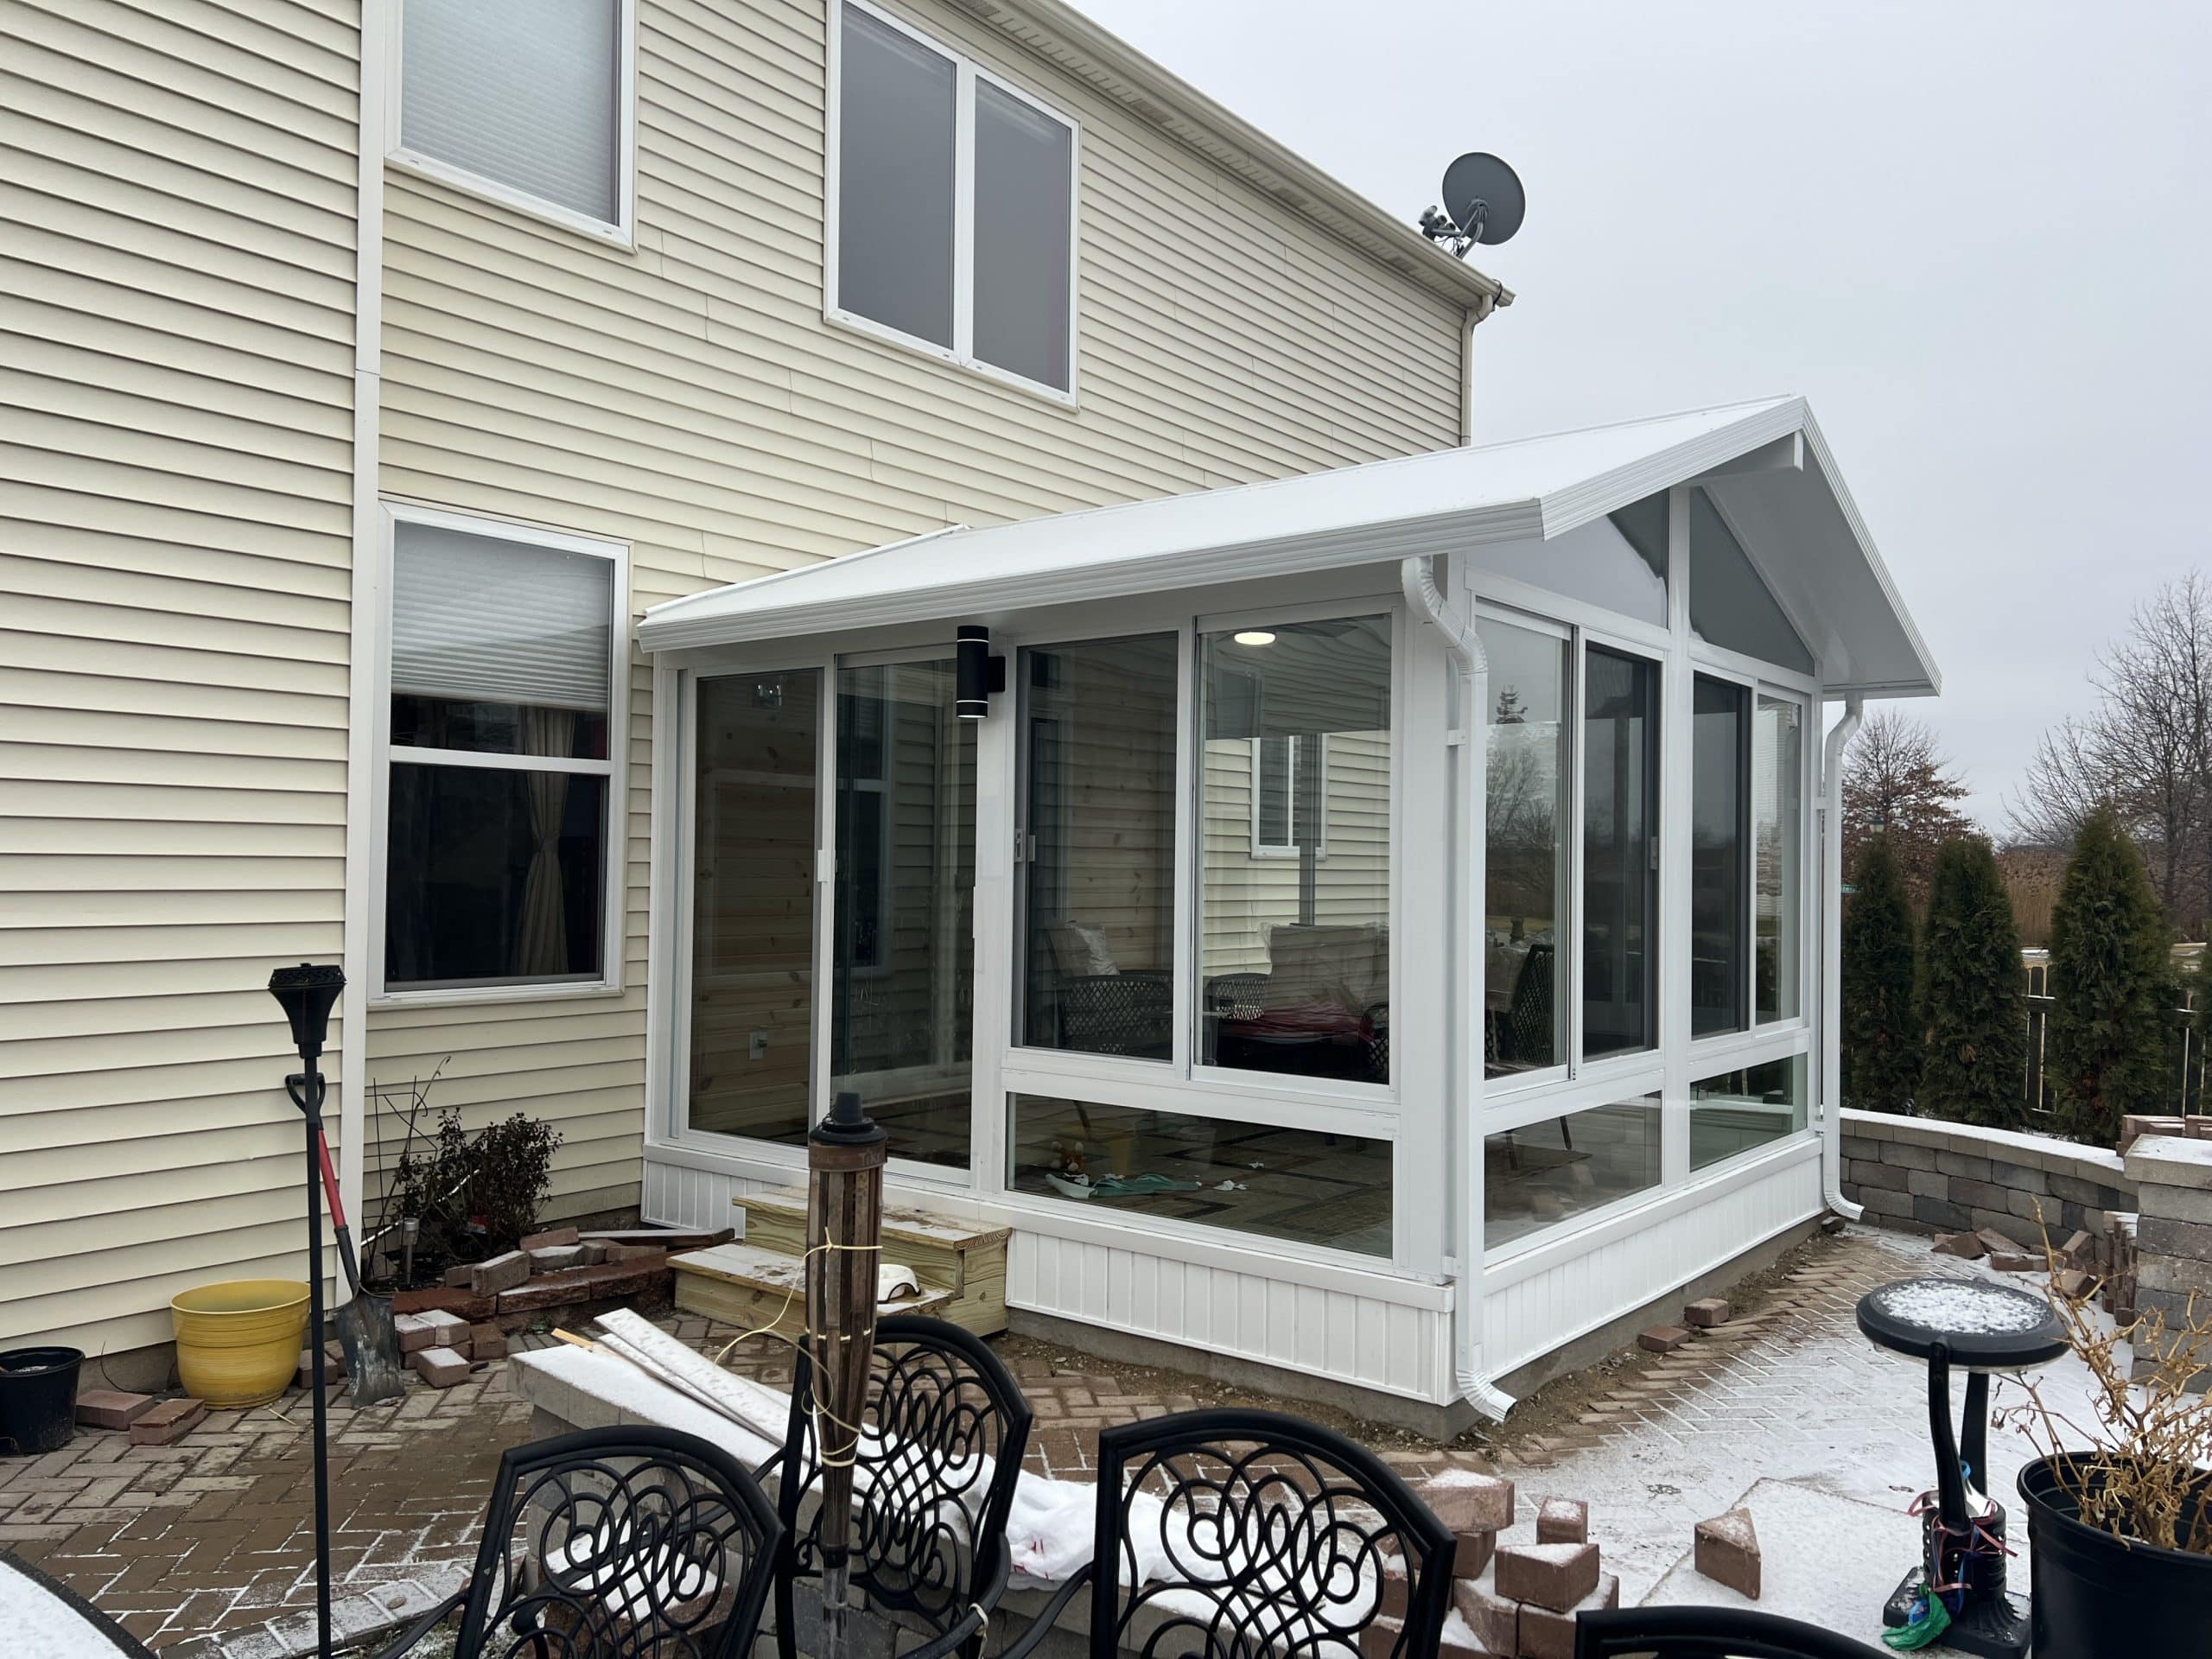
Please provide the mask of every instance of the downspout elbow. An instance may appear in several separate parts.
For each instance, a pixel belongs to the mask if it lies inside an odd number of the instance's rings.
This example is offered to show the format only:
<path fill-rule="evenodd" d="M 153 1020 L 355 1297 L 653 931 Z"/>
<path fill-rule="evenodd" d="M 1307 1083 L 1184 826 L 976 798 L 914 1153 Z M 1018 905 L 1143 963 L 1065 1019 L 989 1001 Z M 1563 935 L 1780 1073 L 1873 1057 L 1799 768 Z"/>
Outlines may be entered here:
<path fill-rule="evenodd" d="M 1435 626 L 1457 667 L 1468 676 L 1487 675 L 1487 660 L 1471 619 L 1448 603 L 1436 582 L 1428 557 L 1417 556 L 1401 560 L 1402 588 L 1409 605 L 1420 619 Z M 1471 699 L 1473 689 L 1471 683 L 1463 688 L 1463 699 Z"/>
<path fill-rule="evenodd" d="M 1863 1206 L 1847 1198 L 1841 1192 L 1840 997 L 1840 925 L 1842 876 L 1840 783 L 1843 752 L 1861 725 L 1864 699 L 1847 696 L 1843 716 L 1826 736 L 1822 768 L 1823 811 L 1827 831 L 1823 859 L 1823 962 L 1821 1057 L 1823 1119 L 1821 1159 L 1823 1196 L 1827 1209 L 1852 1222 L 1862 1218 Z"/>

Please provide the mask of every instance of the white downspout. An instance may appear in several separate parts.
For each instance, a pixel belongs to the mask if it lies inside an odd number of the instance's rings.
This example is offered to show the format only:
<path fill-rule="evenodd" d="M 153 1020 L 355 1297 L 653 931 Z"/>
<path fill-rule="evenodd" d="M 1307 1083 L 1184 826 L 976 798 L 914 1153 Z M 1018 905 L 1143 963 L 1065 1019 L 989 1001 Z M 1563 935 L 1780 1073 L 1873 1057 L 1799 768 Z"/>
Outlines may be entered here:
<path fill-rule="evenodd" d="M 1486 747 L 1478 723 L 1478 711 L 1487 706 L 1488 662 L 1471 619 L 1449 605 L 1435 582 L 1429 558 L 1416 556 L 1401 561 L 1402 587 L 1414 616 L 1434 625 L 1459 675 L 1454 729 L 1461 759 L 1452 775 L 1459 798 L 1453 822 L 1465 829 L 1465 856 L 1453 869 L 1457 902 L 1451 931 L 1454 957 L 1450 982 L 1453 993 L 1448 1115 L 1458 1158 L 1458 1201 L 1454 1205 L 1454 1251 L 1459 1262 L 1457 1384 L 1460 1395 L 1491 1419 L 1502 1421 L 1516 1402 L 1487 1378 L 1482 1368 L 1482 1137 L 1478 1132 L 1480 1026 L 1484 992 L 1482 912 L 1476 868 L 1484 846 Z"/>
<path fill-rule="evenodd" d="M 1824 1198 L 1828 1209 L 1851 1221 L 1859 1220 L 1864 1208 L 1843 1197 L 1840 1185 L 1840 918 L 1843 877 L 1840 819 L 1840 785 L 1843 752 L 1862 722 L 1863 699 L 1854 696 L 1846 698 L 1844 715 L 1827 734 L 1823 756 L 1821 813 L 1822 830 L 1821 1029 L 1822 1174 Z"/>
<path fill-rule="evenodd" d="M 341 1192 L 357 1240 L 364 1236 L 370 935 L 372 928 L 371 883 L 382 876 L 372 861 L 372 813 L 375 791 L 374 716 L 382 612 L 382 508 L 378 487 L 381 419 L 380 347 L 383 295 L 385 171 L 396 0 L 364 0 L 360 16 L 357 151 L 355 290 L 347 761 L 341 960 L 347 977 L 339 1012 L 341 1045 L 337 1158 Z M 335 1300 L 351 1294 L 340 1274 Z"/>

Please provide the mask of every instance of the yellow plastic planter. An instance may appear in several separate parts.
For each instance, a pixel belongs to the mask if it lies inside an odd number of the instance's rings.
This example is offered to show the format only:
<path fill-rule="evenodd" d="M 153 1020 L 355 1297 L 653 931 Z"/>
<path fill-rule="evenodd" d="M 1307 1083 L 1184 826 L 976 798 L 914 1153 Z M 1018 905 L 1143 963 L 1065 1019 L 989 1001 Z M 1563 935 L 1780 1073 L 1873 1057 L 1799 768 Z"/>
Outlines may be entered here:
<path fill-rule="evenodd" d="M 213 1408 L 244 1408 L 266 1404 L 278 1398 L 295 1375 L 305 1344 L 310 1287 L 303 1281 L 268 1279 L 220 1282 L 186 1291 L 171 1299 L 180 1377 L 185 1392 Z"/>

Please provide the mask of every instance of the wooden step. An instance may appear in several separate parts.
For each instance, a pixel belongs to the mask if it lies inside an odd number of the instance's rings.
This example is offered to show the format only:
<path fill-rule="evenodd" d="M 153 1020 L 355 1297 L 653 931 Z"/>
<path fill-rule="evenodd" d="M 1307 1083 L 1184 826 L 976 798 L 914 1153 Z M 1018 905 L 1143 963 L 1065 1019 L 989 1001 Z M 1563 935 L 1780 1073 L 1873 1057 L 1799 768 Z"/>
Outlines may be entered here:
<path fill-rule="evenodd" d="M 804 1271 L 800 1257 L 739 1243 L 727 1243 L 671 1257 L 677 1308 L 752 1330 L 772 1331 L 787 1338 L 797 1338 L 804 1324 Z M 925 1285 L 918 1294 L 908 1293 L 880 1303 L 878 1313 L 918 1313 L 948 1318 L 949 1292 Z"/>
<path fill-rule="evenodd" d="M 946 1291 L 950 1300 L 938 1314 L 980 1335 L 993 1335 L 1007 1328 L 1005 1302 L 1006 1259 L 1009 1227 L 979 1225 L 911 1205 L 886 1205 L 883 1213 L 882 1243 L 885 1260 L 912 1268 L 925 1287 Z M 798 1258 L 806 1248 L 806 1195 L 804 1189 L 776 1189 L 739 1196 L 732 1201 L 746 1216 L 745 1243 L 758 1249 Z"/>

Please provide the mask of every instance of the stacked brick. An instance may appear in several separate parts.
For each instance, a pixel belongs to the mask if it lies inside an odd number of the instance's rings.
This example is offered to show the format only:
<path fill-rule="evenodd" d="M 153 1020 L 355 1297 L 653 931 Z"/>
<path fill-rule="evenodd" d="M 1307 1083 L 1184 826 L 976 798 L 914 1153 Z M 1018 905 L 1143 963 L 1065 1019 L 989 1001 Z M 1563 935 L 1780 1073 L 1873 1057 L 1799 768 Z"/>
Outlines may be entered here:
<path fill-rule="evenodd" d="M 443 1286 L 396 1293 L 394 1310 L 406 1315 L 442 1311 L 474 1324 L 563 1307 L 643 1296 L 668 1297 L 673 1289 L 670 1253 L 709 1247 L 734 1236 L 732 1230 L 632 1229 L 585 1232 L 567 1225 L 524 1237 L 516 1249 L 480 1262 L 458 1264 L 448 1271 Z"/>
<path fill-rule="evenodd" d="M 2136 1141 L 2146 1136 L 2212 1140 L 2212 1115 L 2130 1115 L 2124 1116 L 2117 1150 L 2123 1158 Z"/>
<path fill-rule="evenodd" d="M 395 1315 L 394 1325 L 403 1360 L 428 1383 L 437 1388 L 451 1387 L 467 1379 L 474 1370 L 492 1361 L 505 1357 L 508 1351 L 505 1333 L 498 1325 L 488 1322 L 474 1324 L 464 1319 L 439 1310 L 423 1313 Z"/>
<path fill-rule="evenodd" d="M 1548 1498 L 1539 1507 L 1535 1542 L 1501 1544 L 1497 1540 L 1516 1519 L 1516 1494 L 1511 1479 L 1455 1470 L 1431 1479 L 1421 1494 L 1458 1538 L 1452 1606 L 1445 1628 L 1440 1659 L 1573 1659 L 1575 1616 L 1583 1610 L 1618 1605 L 1618 1579 L 1602 1571 L 1598 1547 L 1587 1540 L 1587 1506 L 1574 1500 Z M 1385 1580 L 1382 1614 L 1367 1630 L 1363 1659 L 1388 1659 L 1398 1643 L 1405 1607 L 1406 1583 L 1401 1576 Z"/>
<path fill-rule="evenodd" d="M 2160 1344 L 2180 1349 L 2187 1340 L 2179 1334 L 2195 1313 L 2199 1319 L 2212 1304 L 2212 1136 L 2145 1135 L 2133 1141 L 2126 1156 L 2127 1173 L 2138 1182 L 2140 1209 L 2136 1219 L 2133 1300 L 2140 1314 L 2163 1326 L 2161 1334 L 2139 1327 L 2135 1338 L 2135 1369 L 2139 1378 L 2161 1363 Z M 2212 1389 L 2212 1367 L 2196 1370 L 2187 1386 L 2198 1393 Z"/>

